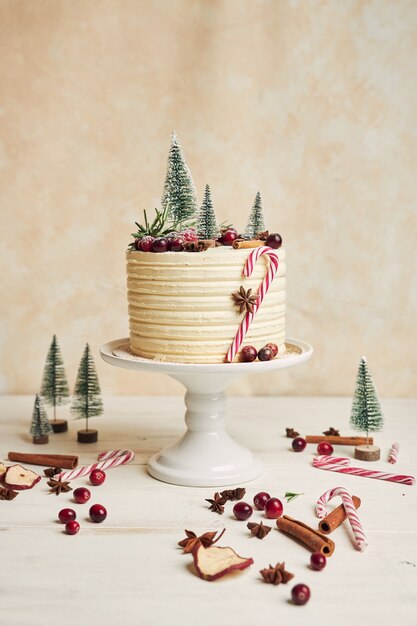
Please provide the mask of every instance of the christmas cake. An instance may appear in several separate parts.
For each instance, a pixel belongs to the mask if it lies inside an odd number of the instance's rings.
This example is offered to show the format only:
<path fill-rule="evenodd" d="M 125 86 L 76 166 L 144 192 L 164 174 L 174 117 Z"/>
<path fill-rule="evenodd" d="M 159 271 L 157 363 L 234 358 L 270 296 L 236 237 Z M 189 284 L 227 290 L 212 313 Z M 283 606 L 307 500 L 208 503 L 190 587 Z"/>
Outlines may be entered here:
<path fill-rule="evenodd" d="M 245 232 L 242 236 L 231 226 L 219 227 L 214 210 L 209 187 L 206 187 L 201 208 L 197 210 L 194 186 L 180 146 L 174 134 L 168 161 L 168 168 L 161 210 L 157 210 L 152 222 L 144 211 L 143 223 L 136 223 L 138 229 L 127 252 L 127 275 L 130 345 L 132 353 L 144 358 L 183 363 L 219 363 L 236 360 L 269 360 L 285 350 L 285 253 L 280 235 L 266 231 L 263 217 L 261 196 L 258 192 Z"/>

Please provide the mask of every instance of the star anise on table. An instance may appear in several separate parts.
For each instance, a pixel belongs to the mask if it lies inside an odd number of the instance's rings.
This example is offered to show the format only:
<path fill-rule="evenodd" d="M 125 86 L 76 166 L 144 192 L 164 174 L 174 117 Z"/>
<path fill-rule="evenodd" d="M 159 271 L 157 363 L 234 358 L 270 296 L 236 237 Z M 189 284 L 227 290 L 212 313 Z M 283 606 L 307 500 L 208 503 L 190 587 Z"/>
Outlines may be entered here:
<path fill-rule="evenodd" d="M 294 438 L 299 436 L 299 433 L 292 428 L 286 428 L 286 437 L 290 438 Z"/>
<path fill-rule="evenodd" d="M 211 504 L 210 505 L 209 509 L 210 511 L 215 512 L 222 514 L 224 511 L 224 506 L 223 506 L 226 502 L 227 500 L 217 492 L 214 495 L 213 499 L 204 499 Z"/>
<path fill-rule="evenodd" d="M 220 496 L 224 498 L 226 502 L 227 501 L 233 501 L 240 500 L 244 497 L 246 493 L 246 489 L 241 487 L 238 488 L 229 490 L 225 490 L 221 492 L 220 491 Z"/>
<path fill-rule="evenodd" d="M 13 490 L 8 488 L 4 488 L 0 487 L 0 500 L 13 500 L 18 494 L 19 496 L 18 491 Z"/>
<path fill-rule="evenodd" d="M 285 584 L 295 576 L 293 574 L 285 570 L 285 562 L 281 563 L 278 563 L 274 568 L 270 563 L 269 567 L 259 571 L 266 583 L 270 583 L 276 585 L 283 583 Z"/>
<path fill-rule="evenodd" d="M 44 474 L 46 477 L 53 478 L 56 474 L 60 474 L 62 471 L 62 469 L 58 467 L 53 468 L 51 467 L 44 469 Z"/>
<path fill-rule="evenodd" d="M 329 436 L 340 436 L 340 432 L 332 427 L 330 427 L 329 430 L 323 432 L 324 435 Z"/>
<path fill-rule="evenodd" d="M 193 551 L 197 546 L 201 545 L 205 548 L 209 547 L 216 543 L 221 537 L 224 533 L 226 529 L 224 529 L 215 540 L 214 538 L 218 531 L 207 532 L 200 536 L 198 536 L 192 531 L 185 530 L 187 537 L 178 543 L 178 545 L 184 548 L 184 553 L 189 553 Z"/>
<path fill-rule="evenodd" d="M 58 495 L 62 492 L 68 492 L 72 490 L 70 486 L 69 482 L 58 480 L 52 478 L 46 482 L 51 487 L 50 492 L 55 494 Z"/>
<path fill-rule="evenodd" d="M 259 539 L 262 539 L 267 536 L 272 529 L 272 527 L 263 524 L 262 520 L 260 523 L 254 523 L 248 522 L 247 526 L 251 533 L 253 535 Z"/>
<path fill-rule="evenodd" d="M 258 302 L 258 295 L 252 295 L 252 289 L 245 290 L 243 286 L 240 286 L 239 291 L 235 292 L 231 294 L 234 301 L 234 305 L 238 307 L 240 315 L 244 311 L 248 312 L 253 313 L 254 307 Z"/>

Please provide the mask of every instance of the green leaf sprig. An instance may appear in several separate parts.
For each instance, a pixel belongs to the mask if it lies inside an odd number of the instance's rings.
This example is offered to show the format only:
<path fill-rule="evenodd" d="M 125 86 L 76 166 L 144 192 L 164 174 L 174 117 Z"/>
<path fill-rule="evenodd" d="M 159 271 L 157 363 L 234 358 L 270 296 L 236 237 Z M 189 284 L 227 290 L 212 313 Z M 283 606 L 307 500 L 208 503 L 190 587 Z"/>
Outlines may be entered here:
<path fill-rule="evenodd" d="M 304 495 L 303 493 L 300 493 L 286 492 L 284 496 L 287 502 L 288 503 L 292 501 L 294 499 L 299 496 Z"/>
<path fill-rule="evenodd" d="M 162 211 L 155 208 L 155 216 L 153 221 L 149 221 L 146 210 L 143 211 L 144 217 L 144 223 L 142 224 L 135 222 L 138 228 L 137 232 L 131 234 L 135 239 L 147 236 L 158 237 L 163 237 L 172 232 L 176 232 L 192 225 L 190 221 L 185 222 L 183 221 L 173 221 L 168 219 L 169 205 L 167 205 Z"/>

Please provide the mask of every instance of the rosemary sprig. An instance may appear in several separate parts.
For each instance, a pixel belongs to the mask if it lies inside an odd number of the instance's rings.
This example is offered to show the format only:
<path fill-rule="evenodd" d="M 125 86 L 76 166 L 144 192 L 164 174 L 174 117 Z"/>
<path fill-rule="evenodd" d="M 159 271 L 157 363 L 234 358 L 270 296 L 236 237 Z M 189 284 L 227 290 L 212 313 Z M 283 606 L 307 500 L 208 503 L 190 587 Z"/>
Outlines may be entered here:
<path fill-rule="evenodd" d="M 152 222 L 149 220 L 146 210 L 143 211 L 144 217 L 144 223 L 142 224 L 135 222 L 135 223 L 138 228 L 137 232 L 131 234 L 135 238 L 141 238 L 148 235 L 154 237 L 162 237 L 172 232 L 176 232 L 193 224 L 189 221 L 185 222 L 177 221 L 171 221 L 168 216 L 169 210 L 169 204 L 161 211 L 155 208 L 155 216 Z"/>
<path fill-rule="evenodd" d="M 301 495 L 305 495 L 302 493 L 298 493 L 286 492 L 284 496 L 288 504 L 290 502 L 297 497 Z"/>

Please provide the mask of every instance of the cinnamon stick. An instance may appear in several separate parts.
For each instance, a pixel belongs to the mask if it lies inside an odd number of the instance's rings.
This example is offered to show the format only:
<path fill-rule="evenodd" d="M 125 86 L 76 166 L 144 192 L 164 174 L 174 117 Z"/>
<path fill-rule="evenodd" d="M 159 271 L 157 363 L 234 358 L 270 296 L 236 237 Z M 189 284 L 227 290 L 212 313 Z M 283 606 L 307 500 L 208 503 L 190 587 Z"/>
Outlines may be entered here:
<path fill-rule="evenodd" d="M 326 535 L 330 533 L 340 526 L 347 517 L 347 515 L 343 504 L 341 504 L 319 522 L 318 526 L 320 531 Z M 356 509 L 360 508 L 361 500 L 356 496 L 351 496 Z"/>
<path fill-rule="evenodd" d="M 322 435 L 316 436 L 307 435 L 305 438 L 307 444 L 310 443 L 317 444 L 321 442 L 327 442 L 333 445 L 351 445 L 356 446 L 360 445 L 373 444 L 373 438 L 369 436 L 368 440 L 364 437 L 358 437 L 330 436 L 326 436 Z"/>
<path fill-rule="evenodd" d="M 279 530 L 293 537 L 301 542 L 313 552 L 320 552 L 327 557 L 331 556 L 334 552 L 335 546 L 334 542 L 325 535 L 322 534 L 302 522 L 285 515 L 278 518 L 276 524 Z"/>
<path fill-rule="evenodd" d="M 265 245 L 265 241 L 257 240 L 246 240 L 236 239 L 232 244 L 234 249 L 238 249 L 253 248 L 259 247 Z"/>
<path fill-rule="evenodd" d="M 73 455 L 45 454 L 32 454 L 13 452 L 8 452 L 8 458 L 10 461 L 14 461 L 37 465 L 53 467 L 59 467 L 63 469 L 74 469 L 78 463 L 78 457 Z"/>

